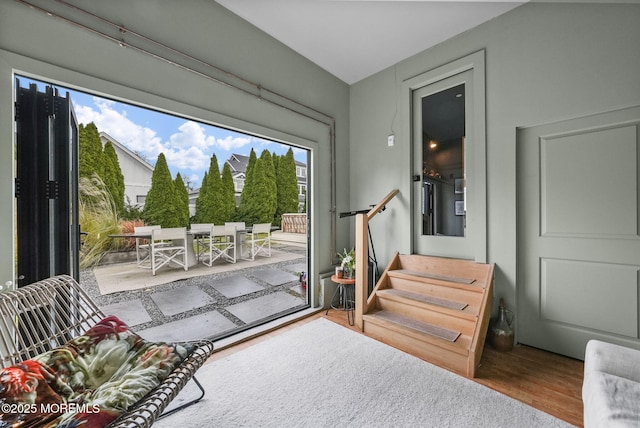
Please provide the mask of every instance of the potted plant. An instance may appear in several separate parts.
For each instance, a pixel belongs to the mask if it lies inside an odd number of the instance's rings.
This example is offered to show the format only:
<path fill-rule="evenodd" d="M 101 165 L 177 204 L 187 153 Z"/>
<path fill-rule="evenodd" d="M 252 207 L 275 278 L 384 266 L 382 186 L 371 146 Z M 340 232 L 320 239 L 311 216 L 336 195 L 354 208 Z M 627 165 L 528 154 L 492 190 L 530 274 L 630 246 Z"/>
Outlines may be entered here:
<path fill-rule="evenodd" d="M 340 260 L 340 263 L 343 269 L 343 278 L 351 278 L 355 277 L 355 251 L 353 248 L 348 252 L 345 247 L 342 253 L 337 253 Z"/>

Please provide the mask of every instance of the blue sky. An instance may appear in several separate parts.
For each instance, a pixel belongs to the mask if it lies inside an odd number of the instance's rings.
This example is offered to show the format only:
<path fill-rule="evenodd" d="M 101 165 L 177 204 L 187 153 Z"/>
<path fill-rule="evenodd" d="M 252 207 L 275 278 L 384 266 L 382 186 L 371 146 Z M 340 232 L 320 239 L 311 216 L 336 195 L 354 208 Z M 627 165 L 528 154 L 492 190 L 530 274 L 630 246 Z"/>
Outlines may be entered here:
<path fill-rule="evenodd" d="M 265 148 L 272 153 L 285 154 L 289 146 L 249 135 L 174 116 L 95 96 L 56 85 L 61 94 L 70 93 L 78 122 L 83 124 L 94 123 L 100 132 L 105 132 L 134 152 L 139 154 L 153 165 L 160 153 L 164 153 L 173 177 L 179 172 L 185 181 L 189 180 L 192 187 L 196 188 L 200 187 L 202 177 L 209 167 L 211 156 L 215 153 L 222 171 L 222 164 L 234 153 L 248 156 L 253 147 L 258 157 Z M 293 147 L 295 159 L 306 164 L 306 150 Z M 40 90 L 44 90 L 44 84 L 20 77 L 21 87 L 26 87 L 32 82 L 38 83 Z"/>

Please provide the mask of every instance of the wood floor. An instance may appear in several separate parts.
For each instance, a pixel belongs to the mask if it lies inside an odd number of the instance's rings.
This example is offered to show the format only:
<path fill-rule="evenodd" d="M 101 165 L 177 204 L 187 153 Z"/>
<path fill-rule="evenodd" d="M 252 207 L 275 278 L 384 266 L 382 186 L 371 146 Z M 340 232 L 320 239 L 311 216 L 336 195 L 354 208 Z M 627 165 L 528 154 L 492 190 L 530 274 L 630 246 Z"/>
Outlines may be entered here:
<path fill-rule="evenodd" d="M 583 427 L 583 409 L 581 395 L 584 362 L 526 346 L 516 346 L 512 352 L 505 353 L 499 352 L 486 345 L 476 375 L 472 380 L 534 407 L 578 427 Z M 319 313 L 231 347 L 215 352 L 210 360 L 215 360 L 239 351 L 247 347 L 317 318 L 323 317 L 358 332 L 357 328 L 349 326 L 344 312 L 332 311 L 327 315 L 323 311 Z"/>

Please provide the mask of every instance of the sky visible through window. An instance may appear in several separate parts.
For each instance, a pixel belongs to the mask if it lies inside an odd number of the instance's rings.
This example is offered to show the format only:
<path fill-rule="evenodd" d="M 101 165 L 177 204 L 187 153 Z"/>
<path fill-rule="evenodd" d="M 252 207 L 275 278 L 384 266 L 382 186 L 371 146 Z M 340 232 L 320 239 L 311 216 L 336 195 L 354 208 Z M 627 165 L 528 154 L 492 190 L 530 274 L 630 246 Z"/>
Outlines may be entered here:
<path fill-rule="evenodd" d="M 194 189 L 199 188 L 204 174 L 209 168 L 211 156 L 215 153 L 221 172 L 224 163 L 233 153 L 248 156 L 252 147 L 258 157 L 266 149 L 279 155 L 284 155 L 291 146 L 277 142 L 183 118 L 73 90 L 59 85 L 51 85 L 57 88 L 62 96 L 69 92 L 79 125 L 94 122 L 100 132 L 104 132 L 149 162 L 153 166 L 160 152 L 164 154 L 173 178 L 179 171 L 183 179 Z M 44 91 L 46 83 L 19 76 L 21 86 L 26 88 L 31 83 L 36 83 L 40 91 Z M 308 150 L 292 147 L 295 159 L 306 164 Z"/>

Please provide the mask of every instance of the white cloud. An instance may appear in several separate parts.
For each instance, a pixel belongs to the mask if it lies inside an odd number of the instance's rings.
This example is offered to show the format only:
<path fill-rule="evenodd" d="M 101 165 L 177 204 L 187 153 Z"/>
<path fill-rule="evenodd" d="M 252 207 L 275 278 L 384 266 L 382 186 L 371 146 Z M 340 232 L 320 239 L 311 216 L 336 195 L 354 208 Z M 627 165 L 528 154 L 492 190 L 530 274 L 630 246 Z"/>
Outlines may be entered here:
<path fill-rule="evenodd" d="M 174 166 L 181 170 L 185 169 L 190 170 L 199 170 L 208 167 L 210 159 L 207 149 L 215 145 L 216 141 L 214 137 L 206 135 L 204 126 L 192 121 L 187 121 L 178 128 L 180 132 L 171 135 L 168 142 L 164 146 L 164 153 L 169 165 Z"/>
<path fill-rule="evenodd" d="M 210 156 L 206 154 L 198 147 L 190 147 L 166 147 L 163 151 L 169 166 L 173 166 L 181 170 L 197 170 L 208 167 L 210 158 Z"/>
<path fill-rule="evenodd" d="M 236 137 L 228 135 L 225 139 L 216 139 L 216 146 L 225 151 L 232 151 L 240 148 L 253 142 L 256 138 L 250 136 Z"/>
<path fill-rule="evenodd" d="M 163 151 L 163 146 L 160 138 L 152 129 L 135 124 L 129 119 L 124 111 L 119 112 L 113 109 L 115 102 L 96 97 L 93 100 L 97 110 L 89 106 L 75 106 L 76 115 L 79 123 L 87 124 L 93 122 L 101 132 L 105 132 L 119 142 L 123 144 L 133 151 L 143 154 L 149 159 L 156 159 L 158 154 Z"/>
<path fill-rule="evenodd" d="M 197 147 L 201 149 L 206 149 L 215 145 L 216 141 L 215 137 L 205 135 L 205 128 L 201 125 L 192 121 L 188 121 L 179 127 L 180 132 L 171 135 L 169 144 L 172 148 L 183 147 Z"/>

